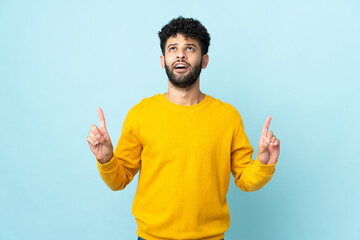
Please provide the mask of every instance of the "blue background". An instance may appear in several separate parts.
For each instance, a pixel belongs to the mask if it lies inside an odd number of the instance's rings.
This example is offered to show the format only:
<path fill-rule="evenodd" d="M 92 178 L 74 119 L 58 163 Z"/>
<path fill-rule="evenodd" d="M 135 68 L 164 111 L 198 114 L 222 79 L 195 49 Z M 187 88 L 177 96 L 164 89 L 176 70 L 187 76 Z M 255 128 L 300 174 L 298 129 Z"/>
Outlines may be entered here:
<path fill-rule="evenodd" d="M 247 193 L 237 188 L 232 177 L 227 197 L 231 214 L 231 226 L 224 236 L 227 240 L 294 239 L 360 239 L 359 142 L 360 18 L 360 2 L 355 0 L 316 1 L 312 0 L 232 1 L 2 1 L 0 3 L 0 96 L 1 100 L 0 239 L 136 239 L 136 223 L 131 211 L 138 175 L 124 191 L 113 192 L 101 181 L 94 157 L 86 140 L 91 124 L 99 125 L 97 107 L 103 107 L 109 133 L 115 146 L 120 136 L 122 124 L 128 110 L 143 98 L 167 91 L 167 77 L 160 64 L 160 50 L 157 32 L 171 19 L 180 15 L 199 19 L 207 28 L 212 38 L 209 52 L 210 60 L 208 67 L 201 74 L 200 87 L 202 91 L 235 106 L 243 117 L 246 132 L 256 152 L 261 131 L 267 115 L 273 117 L 270 128 L 281 141 L 281 152 L 275 175 L 267 185 L 257 192 Z"/>

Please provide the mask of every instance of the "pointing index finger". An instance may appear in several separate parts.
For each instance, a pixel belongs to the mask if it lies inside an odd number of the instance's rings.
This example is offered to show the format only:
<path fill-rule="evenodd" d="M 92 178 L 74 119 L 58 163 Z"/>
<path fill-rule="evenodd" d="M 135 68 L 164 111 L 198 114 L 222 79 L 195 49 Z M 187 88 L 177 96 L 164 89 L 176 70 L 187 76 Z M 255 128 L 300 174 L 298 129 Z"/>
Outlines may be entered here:
<path fill-rule="evenodd" d="M 266 138 L 268 131 L 271 119 L 271 116 L 270 116 L 266 119 L 263 129 L 262 134 L 261 136 Z"/>
<path fill-rule="evenodd" d="M 98 111 L 98 112 L 100 123 L 100 130 L 105 130 L 106 132 L 106 129 L 105 118 L 102 110 L 99 106 Z"/>

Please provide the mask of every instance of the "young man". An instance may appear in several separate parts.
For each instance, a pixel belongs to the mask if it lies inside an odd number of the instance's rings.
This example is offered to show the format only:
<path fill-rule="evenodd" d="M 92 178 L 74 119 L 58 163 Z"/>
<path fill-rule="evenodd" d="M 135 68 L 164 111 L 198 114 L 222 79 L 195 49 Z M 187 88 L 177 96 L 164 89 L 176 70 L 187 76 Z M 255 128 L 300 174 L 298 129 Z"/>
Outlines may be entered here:
<path fill-rule="evenodd" d="M 100 123 L 100 130 L 93 124 L 87 140 L 92 151 L 96 157 L 101 178 L 113 191 L 123 189 L 129 184 L 140 169 L 138 185 L 132 209 L 138 225 L 137 233 L 140 239 L 152 240 L 165 239 L 196 239 L 219 240 L 223 238 L 230 225 L 230 216 L 226 198 L 231 172 L 235 179 L 235 184 L 243 191 L 255 191 L 263 187 L 271 178 L 274 173 L 280 149 L 280 142 L 268 128 L 272 117 L 267 117 L 261 136 L 256 160 L 252 160 L 253 149 L 245 133 L 241 116 L 233 106 L 200 91 L 199 84 L 201 69 L 205 69 L 209 61 L 208 51 L 210 37 L 204 26 L 198 20 L 180 17 L 171 21 L 159 31 L 162 54 L 160 61 L 168 77 L 168 92 L 143 99 L 129 110 L 125 119 L 119 141 L 114 152 L 112 143 L 108 134 L 102 109 L 98 108 Z"/>

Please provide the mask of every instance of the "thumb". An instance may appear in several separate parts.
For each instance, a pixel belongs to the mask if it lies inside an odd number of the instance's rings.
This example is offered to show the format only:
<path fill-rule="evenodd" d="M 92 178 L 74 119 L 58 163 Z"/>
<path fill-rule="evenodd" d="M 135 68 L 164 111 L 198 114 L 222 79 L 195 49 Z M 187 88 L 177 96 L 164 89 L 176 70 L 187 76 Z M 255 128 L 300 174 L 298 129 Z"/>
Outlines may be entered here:
<path fill-rule="evenodd" d="M 106 144 L 110 142 L 111 142 L 109 134 L 107 132 L 103 135 L 101 135 L 99 142 L 102 144 Z"/>
<path fill-rule="evenodd" d="M 259 142 L 258 152 L 263 153 L 261 152 L 266 152 L 268 149 L 268 147 L 270 143 L 267 142 L 267 139 L 262 140 L 262 138 Z"/>

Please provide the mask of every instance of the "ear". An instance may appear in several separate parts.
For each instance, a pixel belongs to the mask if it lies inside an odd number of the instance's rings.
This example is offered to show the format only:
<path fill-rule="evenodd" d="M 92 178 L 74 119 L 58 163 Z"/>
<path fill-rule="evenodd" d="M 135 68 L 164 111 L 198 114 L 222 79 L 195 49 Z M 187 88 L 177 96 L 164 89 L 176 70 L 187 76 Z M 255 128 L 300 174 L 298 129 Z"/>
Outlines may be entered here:
<path fill-rule="evenodd" d="M 161 55 L 160 58 L 161 65 L 164 70 L 165 68 L 165 60 L 164 55 Z"/>
<path fill-rule="evenodd" d="M 206 54 L 202 56 L 202 69 L 205 69 L 206 68 L 209 61 L 209 56 Z"/>

